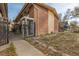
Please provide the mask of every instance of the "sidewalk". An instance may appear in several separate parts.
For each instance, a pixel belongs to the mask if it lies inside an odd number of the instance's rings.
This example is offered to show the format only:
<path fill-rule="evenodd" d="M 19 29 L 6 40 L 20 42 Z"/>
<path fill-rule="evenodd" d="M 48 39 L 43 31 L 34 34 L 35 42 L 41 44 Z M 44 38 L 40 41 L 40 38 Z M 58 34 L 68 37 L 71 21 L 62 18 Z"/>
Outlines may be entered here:
<path fill-rule="evenodd" d="M 34 47 L 26 41 L 21 39 L 22 38 L 14 38 L 16 39 L 12 40 L 14 45 L 16 48 L 16 52 L 18 55 L 19 56 L 44 56 L 44 54 L 40 51 Z"/>

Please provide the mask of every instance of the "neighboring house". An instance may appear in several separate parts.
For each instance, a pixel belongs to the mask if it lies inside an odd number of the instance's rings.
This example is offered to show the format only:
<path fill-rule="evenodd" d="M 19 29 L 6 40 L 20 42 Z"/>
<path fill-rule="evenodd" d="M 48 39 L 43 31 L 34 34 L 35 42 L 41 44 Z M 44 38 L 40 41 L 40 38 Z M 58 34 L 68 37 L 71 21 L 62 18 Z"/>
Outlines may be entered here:
<path fill-rule="evenodd" d="M 60 26 L 59 27 L 60 29 L 59 30 L 60 32 L 64 32 L 64 22 L 61 22 L 60 20 Z"/>
<path fill-rule="evenodd" d="M 60 32 L 68 31 L 70 28 L 70 24 L 69 26 L 68 22 L 60 22 Z"/>
<path fill-rule="evenodd" d="M 28 25 L 25 31 L 26 33 L 27 31 L 27 35 L 29 35 L 34 34 L 35 36 L 43 34 L 52 33 L 59 32 L 59 18 L 57 13 L 55 9 L 56 8 L 51 7 L 46 4 L 38 3 L 32 3 L 34 4 L 30 3 L 28 3 L 23 6 L 25 7 L 23 7 L 18 15 L 15 20 L 15 23 L 19 23 L 22 24 L 22 29 L 23 27 L 23 22 L 24 20 L 27 24 Z"/>
<path fill-rule="evenodd" d="M 14 27 L 14 22 L 10 22 L 9 26 L 8 24 L 9 28 L 9 31 L 12 32 Z"/>
<path fill-rule="evenodd" d="M 8 18 L 7 11 L 7 4 L 5 3 L 0 3 L 0 45 L 2 45 L 6 43 L 7 43 L 8 39 L 7 41 L 7 19 L 8 21 L 7 16 Z"/>

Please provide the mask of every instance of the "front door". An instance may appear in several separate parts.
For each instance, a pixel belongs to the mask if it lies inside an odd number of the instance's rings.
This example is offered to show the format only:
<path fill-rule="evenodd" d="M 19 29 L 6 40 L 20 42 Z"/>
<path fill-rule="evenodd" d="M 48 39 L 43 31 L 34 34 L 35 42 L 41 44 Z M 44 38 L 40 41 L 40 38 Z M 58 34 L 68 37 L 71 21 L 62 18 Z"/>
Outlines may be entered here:
<path fill-rule="evenodd" d="M 35 35 L 35 22 L 32 20 L 28 20 L 28 35 L 33 36 Z"/>
<path fill-rule="evenodd" d="M 34 36 L 35 36 L 35 22 L 32 20 L 26 19 L 28 20 L 23 20 L 22 23 L 22 29 L 23 37 Z"/>

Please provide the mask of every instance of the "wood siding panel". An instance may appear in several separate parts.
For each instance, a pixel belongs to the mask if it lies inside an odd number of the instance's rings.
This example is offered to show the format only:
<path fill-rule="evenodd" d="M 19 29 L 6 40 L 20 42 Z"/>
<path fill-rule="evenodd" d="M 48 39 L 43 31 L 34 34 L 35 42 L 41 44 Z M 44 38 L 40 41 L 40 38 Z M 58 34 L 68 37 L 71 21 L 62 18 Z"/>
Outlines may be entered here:
<path fill-rule="evenodd" d="M 54 32 L 59 32 L 59 19 L 57 19 L 54 15 Z"/>
<path fill-rule="evenodd" d="M 44 8 L 37 5 L 34 5 L 34 10 L 35 8 L 34 13 L 36 21 L 36 24 L 37 26 L 36 25 L 37 29 L 38 35 L 43 34 L 49 33 L 48 32 L 48 10 Z"/>
<path fill-rule="evenodd" d="M 32 5 L 29 10 L 29 17 L 34 18 L 34 7 Z"/>
<path fill-rule="evenodd" d="M 48 33 L 54 32 L 54 14 L 50 11 L 48 11 Z"/>
<path fill-rule="evenodd" d="M 38 9 L 34 8 L 34 16 L 35 24 L 36 28 L 35 26 L 36 31 L 35 33 L 37 37 L 38 34 L 38 28 L 39 30 L 38 23 Z"/>

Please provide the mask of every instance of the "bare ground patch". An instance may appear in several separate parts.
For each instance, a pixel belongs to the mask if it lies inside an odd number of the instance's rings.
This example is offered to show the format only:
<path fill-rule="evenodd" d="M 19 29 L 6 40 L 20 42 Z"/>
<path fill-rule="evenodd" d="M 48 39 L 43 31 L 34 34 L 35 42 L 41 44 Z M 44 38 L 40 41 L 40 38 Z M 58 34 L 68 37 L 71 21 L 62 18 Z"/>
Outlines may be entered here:
<path fill-rule="evenodd" d="M 65 53 L 72 56 L 79 56 L 79 33 L 61 32 L 60 33 L 56 33 L 56 34 L 49 34 L 49 35 L 45 35 L 45 36 L 34 37 L 34 38 L 26 39 L 28 42 L 30 42 L 31 44 L 34 45 L 36 48 L 40 49 L 43 52 L 45 51 L 45 53 L 49 53 L 49 55 L 62 55 L 62 53 Z M 57 50 L 57 51 L 60 51 L 60 52 L 55 52 L 55 51 L 52 52 L 52 51 L 45 49 L 50 46 Z M 46 45 L 46 47 L 43 46 L 43 47 L 36 42 L 36 43 L 34 43 L 35 42 L 35 40 L 41 41 L 40 42 L 44 43 Z M 41 48 L 41 49 L 40 48 Z M 49 52 L 50 52 L 50 53 Z"/>
<path fill-rule="evenodd" d="M 2 51 L 0 51 L 0 56 L 16 56 L 17 55 L 16 52 L 15 48 L 12 42 L 9 47 L 6 49 Z"/>

